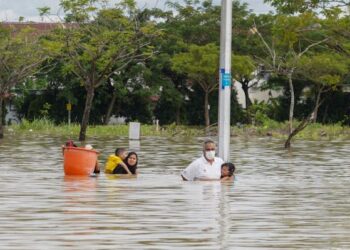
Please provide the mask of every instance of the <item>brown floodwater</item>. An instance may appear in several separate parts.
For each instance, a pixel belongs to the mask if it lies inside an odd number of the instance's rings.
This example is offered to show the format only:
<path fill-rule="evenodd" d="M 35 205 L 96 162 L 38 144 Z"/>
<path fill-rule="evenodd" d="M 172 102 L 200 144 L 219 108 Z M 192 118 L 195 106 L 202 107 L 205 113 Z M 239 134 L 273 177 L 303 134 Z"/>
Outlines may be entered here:
<path fill-rule="evenodd" d="M 346 141 L 296 141 L 292 153 L 284 150 L 281 141 L 271 138 L 253 139 L 231 138 L 231 158 L 237 168 L 236 178 L 233 183 L 207 182 L 182 182 L 179 172 L 200 154 L 202 138 L 173 138 L 145 137 L 139 142 L 129 142 L 127 138 L 92 138 L 87 141 L 102 153 L 99 158 L 101 165 L 117 146 L 136 150 L 139 154 L 139 177 L 131 179 L 109 178 L 103 174 L 97 177 L 64 177 L 60 145 L 67 139 L 56 137 L 7 134 L 0 144 L 0 249 L 350 249 L 350 144 Z"/>

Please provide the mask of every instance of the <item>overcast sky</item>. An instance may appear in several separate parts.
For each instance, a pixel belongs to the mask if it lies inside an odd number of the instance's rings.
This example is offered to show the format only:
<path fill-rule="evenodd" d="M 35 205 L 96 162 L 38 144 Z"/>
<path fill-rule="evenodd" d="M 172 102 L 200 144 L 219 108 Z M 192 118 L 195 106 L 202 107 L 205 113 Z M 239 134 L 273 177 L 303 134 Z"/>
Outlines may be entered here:
<path fill-rule="evenodd" d="M 37 8 L 41 7 L 46 6 L 50 7 L 53 13 L 57 13 L 59 9 L 59 0 L 0 0 L 0 21 L 18 21 L 18 18 L 21 16 L 25 17 L 25 21 L 39 21 L 41 20 L 38 14 Z M 252 10 L 257 13 L 265 13 L 272 9 L 269 5 L 263 3 L 263 0 L 240 0 L 243 2 L 247 2 Z M 144 7 L 151 8 L 156 7 L 164 9 L 166 0 L 136 0 L 136 1 L 140 7 Z M 218 0 L 213 0 L 213 4 L 218 4 L 222 1 Z M 119 2 L 116 0 L 112 0 L 109 2 Z"/>

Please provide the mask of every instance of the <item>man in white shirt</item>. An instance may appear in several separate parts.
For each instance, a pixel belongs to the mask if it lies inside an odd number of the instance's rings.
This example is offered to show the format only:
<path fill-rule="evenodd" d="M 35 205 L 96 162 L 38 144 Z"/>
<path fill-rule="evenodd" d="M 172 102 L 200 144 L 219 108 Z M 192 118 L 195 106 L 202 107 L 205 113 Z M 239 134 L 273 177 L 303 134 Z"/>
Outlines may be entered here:
<path fill-rule="evenodd" d="M 203 145 L 203 156 L 199 158 L 194 161 L 184 170 L 183 170 L 181 175 L 183 180 L 187 181 L 202 180 L 220 180 L 221 174 L 221 165 L 225 162 L 221 158 L 215 157 L 215 153 L 216 147 L 215 142 L 211 140 L 206 140 Z"/>

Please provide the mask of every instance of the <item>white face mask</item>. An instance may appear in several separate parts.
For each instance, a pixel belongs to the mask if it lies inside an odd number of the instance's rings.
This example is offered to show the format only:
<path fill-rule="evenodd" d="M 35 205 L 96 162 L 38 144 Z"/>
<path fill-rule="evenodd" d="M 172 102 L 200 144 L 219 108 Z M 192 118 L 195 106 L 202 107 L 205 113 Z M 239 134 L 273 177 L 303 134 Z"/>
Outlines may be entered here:
<path fill-rule="evenodd" d="M 212 151 L 205 151 L 205 157 L 209 160 L 213 160 L 215 157 L 215 150 L 210 150 Z"/>

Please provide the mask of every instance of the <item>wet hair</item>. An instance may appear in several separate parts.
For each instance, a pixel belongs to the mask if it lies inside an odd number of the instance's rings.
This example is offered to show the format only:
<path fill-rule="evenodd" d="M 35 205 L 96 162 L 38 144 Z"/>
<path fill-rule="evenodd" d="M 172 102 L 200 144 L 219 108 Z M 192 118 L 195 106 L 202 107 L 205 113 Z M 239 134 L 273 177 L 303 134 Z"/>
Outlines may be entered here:
<path fill-rule="evenodd" d="M 232 176 L 235 170 L 235 167 L 233 163 L 227 162 L 228 163 L 223 163 L 221 166 L 221 168 L 226 167 L 224 166 L 228 167 L 229 172 L 229 176 Z"/>
<path fill-rule="evenodd" d="M 136 157 L 136 162 L 134 166 L 135 168 L 137 166 L 138 162 L 138 156 L 136 152 L 129 152 L 127 156 L 124 161 L 127 166 L 129 166 L 128 161 L 129 157 L 133 155 L 137 156 Z"/>
<path fill-rule="evenodd" d="M 115 151 L 115 155 L 118 156 L 119 156 L 124 152 L 127 150 L 124 148 L 117 148 Z"/>

